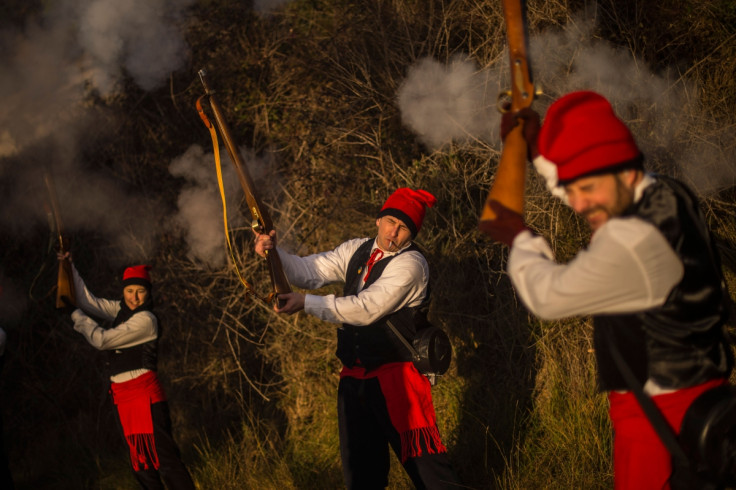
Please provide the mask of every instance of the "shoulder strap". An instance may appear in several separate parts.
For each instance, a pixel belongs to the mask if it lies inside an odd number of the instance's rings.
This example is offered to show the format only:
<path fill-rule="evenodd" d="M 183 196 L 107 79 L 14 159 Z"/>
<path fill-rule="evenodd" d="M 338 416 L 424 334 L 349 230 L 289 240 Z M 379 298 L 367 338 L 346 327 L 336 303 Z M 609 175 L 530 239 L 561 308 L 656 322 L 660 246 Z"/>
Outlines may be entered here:
<path fill-rule="evenodd" d="M 690 467 L 691 463 L 677 439 L 675 434 L 663 416 L 650 397 L 644 393 L 643 388 L 639 383 L 630 368 L 621 355 L 615 343 L 609 341 L 610 351 L 612 357 L 629 388 L 634 394 L 642 409 L 651 423 L 655 431 L 667 449 L 678 463 L 684 467 Z"/>

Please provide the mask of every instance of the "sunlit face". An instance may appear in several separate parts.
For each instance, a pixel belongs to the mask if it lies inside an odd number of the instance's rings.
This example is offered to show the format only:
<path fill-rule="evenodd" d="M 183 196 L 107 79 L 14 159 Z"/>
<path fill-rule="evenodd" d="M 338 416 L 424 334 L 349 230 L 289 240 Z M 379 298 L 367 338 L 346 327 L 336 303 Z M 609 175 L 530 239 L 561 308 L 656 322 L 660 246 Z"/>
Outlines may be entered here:
<path fill-rule="evenodd" d="M 377 238 L 377 244 L 381 250 L 391 252 L 396 252 L 400 250 L 411 241 L 411 233 L 409 229 L 403 221 L 392 216 L 384 216 L 377 219 L 376 224 L 378 229 Z"/>
<path fill-rule="evenodd" d="M 565 191 L 569 202 L 574 211 L 586 219 L 591 228 L 594 232 L 613 217 L 619 216 L 632 204 L 634 197 L 634 188 L 640 177 L 638 172 L 631 170 L 628 170 L 614 174 L 606 174 L 581 178 L 565 186 Z"/>
<path fill-rule="evenodd" d="M 148 297 L 148 290 L 146 287 L 139 285 L 129 285 L 124 287 L 123 292 L 123 298 L 126 304 L 129 309 L 134 310 L 140 306 L 145 302 Z"/>

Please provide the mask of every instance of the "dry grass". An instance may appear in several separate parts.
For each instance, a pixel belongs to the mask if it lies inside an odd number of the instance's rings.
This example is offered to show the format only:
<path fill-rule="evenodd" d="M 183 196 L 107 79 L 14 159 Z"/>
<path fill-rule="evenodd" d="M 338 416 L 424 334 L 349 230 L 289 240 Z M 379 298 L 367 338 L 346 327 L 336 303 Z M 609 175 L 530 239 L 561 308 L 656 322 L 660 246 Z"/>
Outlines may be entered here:
<path fill-rule="evenodd" d="M 490 243 L 476 231 L 477 213 L 493 178 L 500 151 L 485 141 L 457 142 L 429 152 L 401 122 L 394 96 L 409 66 L 428 54 L 443 63 L 459 53 L 469 54 L 481 67 L 503 62 L 503 30 L 500 4 L 475 0 L 292 1 L 272 16 L 256 16 L 237 0 L 201 1 L 195 8 L 198 20 L 190 25 L 191 71 L 172 75 L 172 89 L 141 98 L 134 90 L 113 104 L 127 115 L 134 104 L 141 109 L 119 127 L 119 138 L 89 149 L 90 158 L 110 167 L 128 185 L 153 187 L 165 208 L 176 202 L 177 188 L 166 173 L 167 163 L 191 143 L 210 144 L 192 105 L 201 92 L 195 70 L 206 67 L 241 145 L 275 156 L 269 177 L 259 180 L 259 192 L 271 209 L 283 246 L 301 255 L 328 249 L 351 237 L 372 235 L 375 212 L 391 191 L 398 186 L 422 187 L 437 195 L 440 203 L 428 215 L 417 243 L 425 250 L 433 275 L 432 320 L 452 336 L 455 359 L 450 371 L 433 390 L 439 423 L 453 462 L 469 488 L 607 488 L 611 486 L 610 435 L 604 397 L 595 392 L 589 325 L 582 321 L 542 323 L 529 316 L 516 297 L 504 272 L 506 249 Z M 156 257 L 158 312 L 165 330 L 161 345 L 161 372 L 171 403 L 176 435 L 200 488 L 339 488 L 342 482 L 335 415 L 339 363 L 335 357 L 335 327 L 301 315 L 281 318 L 260 302 L 246 301 L 232 266 L 211 270 L 186 258 L 184 241 L 171 232 L 160 237 Z M 110 429 L 103 382 L 89 364 L 89 350 L 49 306 L 43 285 L 52 284 L 52 261 L 41 251 L 26 259 L 34 265 L 25 271 L 6 260 L 5 274 L 37 279 L 32 305 L 14 339 L 18 347 L 6 369 L 4 387 L 17 403 L 31 407 L 23 413 L 5 407 L 12 464 L 25 488 L 53 488 L 54 477 L 76 488 L 123 488 L 129 481 L 115 431 Z M 655 66 L 681 62 L 681 76 L 696 83 L 706 95 L 701 101 L 712 117 L 700 127 L 712 132 L 714 119 L 734 125 L 736 90 L 733 86 L 733 33 L 719 19 L 735 15 L 726 3 L 693 1 L 677 9 L 684 17 L 646 2 L 611 2 L 599 2 L 600 37 L 625 47 Z M 527 222 L 549 238 L 560 260 L 568 260 L 589 236 L 566 207 L 551 199 L 533 174 L 528 183 Z M 83 231 L 75 239 L 75 256 L 92 290 L 114 298 L 117 269 L 105 259 L 106 245 L 95 232 Z M 733 188 L 704 200 L 705 211 L 722 245 L 725 268 L 734 291 L 736 265 Z M 252 231 L 233 229 L 239 271 L 260 290 L 266 292 L 269 278 L 263 264 L 252 252 Z M 531 29 L 554 29 L 564 25 L 584 2 L 529 2 Z M 27 242 L 47 243 L 42 232 L 23 243 L 5 240 L 4 260 L 22 253 Z M 704 39 L 704 31 L 713 32 L 709 47 L 681 61 L 683 50 Z M 394 463 L 391 488 L 407 488 L 407 479 Z"/>

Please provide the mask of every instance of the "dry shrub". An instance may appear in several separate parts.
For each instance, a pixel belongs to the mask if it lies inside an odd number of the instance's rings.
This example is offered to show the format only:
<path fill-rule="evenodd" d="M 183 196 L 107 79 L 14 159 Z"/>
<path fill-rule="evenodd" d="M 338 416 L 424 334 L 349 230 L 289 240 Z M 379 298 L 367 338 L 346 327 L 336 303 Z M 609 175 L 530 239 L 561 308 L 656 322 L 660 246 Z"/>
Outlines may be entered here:
<path fill-rule="evenodd" d="M 465 0 L 291 1 L 271 15 L 255 15 L 243 1 L 201 1 L 196 5 L 188 36 L 192 48 L 191 71 L 172 75 L 171 88 L 145 96 L 132 89 L 109 106 L 127 115 L 114 136 L 89 148 L 87 157 L 129 185 L 160 194 L 162 209 L 174 208 L 179 186 L 167 173 L 167 163 L 191 143 L 210 144 L 192 105 L 202 92 L 195 70 L 206 67 L 240 145 L 274 156 L 268 174 L 258 181 L 258 191 L 272 213 L 283 248 L 302 255 L 329 249 L 350 238 L 373 235 L 376 210 L 397 186 L 426 188 L 438 197 L 438 205 L 429 212 L 417 241 L 431 264 L 433 298 L 430 319 L 450 334 L 454 348 L 453 366 L 433 390 L 439 426 L 458 472 L 470 488 L 597 488 L 610 486 L 610 435 L 603 396 L 595 393 L 589 325 L 584 321 L 545 323 L 531 318 L 517 298 L 504 271 L 508 250 L 487 240 L 477 232 L 477 214 L 495 175 L 499 149 L 482 141 L 457 142 L 430 152 L 401 122 L 394 96 L 409 66 L 426 55 L 445 62 L 464 52 L 484 66 L 502 63 L 504 37 L 500 3 Z M 269 280 L 262 260 L 254 255 L 250 229 L 231 229 L 237 263 L 213 270 L 188 258 L 184 241 L 169 231 L 160 237 L 155 258 L 158 310 L 165 333 L 161 340 L 161 376 L 170 399 L 176 437 L 201 488 L 339 488 L 342 482 L 335 415 L 339 363 L 335 357 L 335 326 L 300 315 L 282 318 L 260 301 L 246 300 L 234 266 L 265 295 Z M 55 477 L 72 483 L 75 488 L 107 487 L 108 472 L 127 478 L 117 434 L 109 428 L 103 381 L 87 362 L 89 349 L 47 305 L 53 274 L 48 252 L 23 245 L 48 241 L 42 233 L 22 243 L 3 238 L 4 273 L 42 284 L 16 338 L 18 349 L 5 374 L 22 382 L 8 386 L 15 402 L 30 409 L 5 419 L 14 445 L 10 459 L 23 481 L 34 488 L 50 488 Z M 708 50 L 694 53 L 683 73 L 709 95 L 702 101 L 713 116 L 703 127 L 712 132 L 718 114 L 734 117 L 732 32 L 724 32 L 723 20 L 734 13 L 725 2 L 685 2 L 683 18 L 652 2 L 600 2 L 600 36 L 656 63 L 671 64 L 685 48 L 708 40 Z M 559 260 L 568 261 L 589 238 L 583 223 L 549 195 L 532 171 L 527 188 L 528 224 L 549 239 Z M 117 275 L 100 235 L 87 231 L 76 240 L 78 264 L 93 291 L 114 298 Z M 704 199 L 705 210 L 720 242 L 729 283 L 734 287 L 733 189 Z M 531 29 L 563 26 L 582 2 L 549 2 L 529 1 Z M 393 458 L 392 488 L 408 488 L 407 480 Z M 11 259 L 24 254 L 34 266 L 25 270 Z M 340 285 L 322 289 L 318 294 L 340 293 Z M 50 402 L 40 406 L 29 403 L 30 395 Z"/>

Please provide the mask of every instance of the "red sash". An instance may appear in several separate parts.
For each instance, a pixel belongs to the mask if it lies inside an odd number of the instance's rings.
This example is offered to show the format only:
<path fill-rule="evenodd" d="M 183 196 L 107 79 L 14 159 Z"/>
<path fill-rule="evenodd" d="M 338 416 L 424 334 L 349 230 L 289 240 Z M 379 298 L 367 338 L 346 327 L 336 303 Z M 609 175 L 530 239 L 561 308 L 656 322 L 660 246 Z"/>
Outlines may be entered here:
<path fill-rule="evenodd" d="M 436 423 L 435 412 L 431 396 L 431 386 L 427 378 L 419 373 L 411 362 L 399 362 L 386 364 L 366 374 L 364 368 L 358 366 L 351 368 L 343 367 L 340 375 L 363 379 L 377 377 L 386 402 L 387 408 L 392 424 L 401 437 L 401 462 L 404 463 L 409 458 L 415 458 L 421 456 L 425 449 L 428 454 L 446 453 L 446 448 L 442 443 Z"/>
<path fill-rule="evenodd" d="M 621 393 L 609 392 L 610 405 L 609 414 L 612 422 L 614 433 L 614 489 L 638 490 L 661 489 L 665 490 L 670 488 L 669 480 L 672 472 L 671 455 L 658 436 L 632 392 Z M 726 379 L 715 379 L 699 385 L 651 397 L 675 433 L 679 433 L 681 423 L 687 409 L 698 396 L 707 390 L 727 383 Z"/>
<path fill-rule="evenodd" d="M 134 471 L 145 470 L 151 467 L 158 469 L 160 465 L 155 445 L 152 416 L 150 408 L 151 404 L 167 400 L 162 387 L 154 371 L 150 371 L 140 376 L 125 382 L 111 384 L 110 392 L 116 405 L 125 437 L 129 447 L 131 461 Z"/>

